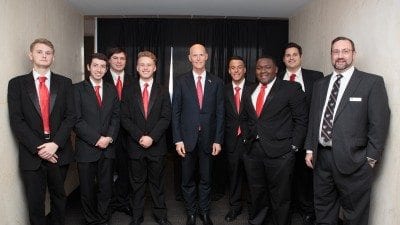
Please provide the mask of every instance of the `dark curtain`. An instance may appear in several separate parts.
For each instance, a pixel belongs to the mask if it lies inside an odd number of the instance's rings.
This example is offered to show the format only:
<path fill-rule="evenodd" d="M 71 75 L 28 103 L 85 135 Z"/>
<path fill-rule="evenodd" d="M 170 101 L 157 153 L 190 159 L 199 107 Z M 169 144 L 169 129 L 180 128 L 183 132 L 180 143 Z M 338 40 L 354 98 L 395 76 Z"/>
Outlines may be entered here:
<path fill-rule="evenodd" d="M 258 19 L 250 20 L 228 19 L 135 19 L 131 18 L 117 19 L 112 19 L 100 18 L 98 21 L 98 51 L 105 53 L 108 48 L 118 46 L 126 49 L 128 54 L 128 61 L 126 72 L 136 75 L 136 57 L 138 52 L 145 50 L 149 50 L 156 54 L 158 60 L 157 65 L 156 80 L 163 84 L 167 84 L 169 78 L 171 46 L 173 49 L 173 63 L 174 77 L 190 70 L 191 66 L 187 56 L 189 47 L 195 43 L 202 43 L 207 49 L 209 56 L 207 64 L 207 70 L 220 77 L 225 81 L 229 81 L 230 79 L 227 69 L 227 59 L 233 55 L 237 55 L 241 56 L 245 59 L 247 66 L 247 78 L 252 81 L 255 81 L 254 71 L 256 58 L 265 54 L 274 56 L 277 60 L 279 68 L 283 68 L 282 58 L 284 46 L 288 43 L 288 20 L 266 20 Z"/>

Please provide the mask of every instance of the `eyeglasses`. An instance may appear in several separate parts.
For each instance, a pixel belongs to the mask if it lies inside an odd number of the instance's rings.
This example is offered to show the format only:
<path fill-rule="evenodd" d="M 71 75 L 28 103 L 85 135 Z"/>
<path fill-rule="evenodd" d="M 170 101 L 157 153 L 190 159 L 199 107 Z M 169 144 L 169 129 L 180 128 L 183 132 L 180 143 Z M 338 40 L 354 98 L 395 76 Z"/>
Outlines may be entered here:
<path fill-rule="evenodd" d="M 335 49 L 331 51 L 331 54 L 334 55 L 339 55 L 341 53 L 344 55 L 348 55 L 352 53 L 354 50 L 348 49 L 343 49 L 341 50 Z"/>

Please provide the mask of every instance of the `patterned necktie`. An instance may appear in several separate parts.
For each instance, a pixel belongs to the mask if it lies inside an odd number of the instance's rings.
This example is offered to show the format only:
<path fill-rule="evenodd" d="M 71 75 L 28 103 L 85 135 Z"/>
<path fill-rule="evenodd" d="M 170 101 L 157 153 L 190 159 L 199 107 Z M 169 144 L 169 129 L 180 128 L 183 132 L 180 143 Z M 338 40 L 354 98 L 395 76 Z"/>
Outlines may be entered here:
<path fill-rule="evenodd" d="M 260 116 L 263 106 L 264 102 L 265 90 L 267 86 L 267 84 L 262 84 L 264 85 L 261 85 L 259 93 L 257 98 L 256 105 L 256 111 L 257 117 L 261 117 Z"/>
<path fill-rule="evenodd" d="M 44 76 L 39 76 L 39 90 L 40 106 L 44 131 L 45 134 L 49 134 L 50 132 L 49 112 L 49 100 L 50 102 L 49 95 L 49 91 L 45 83 L 45 82 L 47 78 Z"/>
<path fill-rule="evenodd" d="M 295 82 L 296 76 L 296 74 L 291 74 L 289 80 L 291 82 Z"/>
<path fill-rule="evenodd" d="M 201 80 L 201 76 L 198 76 L 197 79 L 196 88 L 198 100 L 200 108 L 201 109 L 202 109 L 203 97 L 203 92 Z"/>
<path fill-rule="evenodd" d="M 240 92 L 241 88 L 238 86 L 236 86 L 235 89 L 235 95 L 234 95 L 236 110 L 239 115 L 240 109 Z M 237 130 L 237 135 L 238 137 L 241 133 L 241 130 L 240 125 Z"/>
<path fill-rule="evenodd" d="M 144 110 L 145 119 L 147 119 L 148 114 L 149 98 L 148 88 L 149 84 L 148 83 L 144 83 L 144 86 L 142 94 L 142 98 Z"/>
<path fill-rule="evenodd" d="M 344 75 L 338 74 L 331 91 L 328 102 L 325 109 L 325 114 L 324 112 L 322 127 L 321 132 L 321 136 L 324 142 L 329 142 L 332 138 L 333 123 L 335 106 L 336 106 L 337 99 L 340 86 L 340 81 L 343 76 Z"/>
<path fill-rule="evenodd" d="M 102 101 L 100 93 L 100 87 L 101 86 L 97 85 L 93 88 L 95 88 L 95 92 L 98 104 L 101 108 L 102 105 Z"/>
<path fill-rule="evenodd" d="M 118 75 L 117 84 L 116 82 L 116 87 L 119 99 L 120 100 L 121 100 L 122 94 L 122 82 L 120 78 L 120 75 Z"/>

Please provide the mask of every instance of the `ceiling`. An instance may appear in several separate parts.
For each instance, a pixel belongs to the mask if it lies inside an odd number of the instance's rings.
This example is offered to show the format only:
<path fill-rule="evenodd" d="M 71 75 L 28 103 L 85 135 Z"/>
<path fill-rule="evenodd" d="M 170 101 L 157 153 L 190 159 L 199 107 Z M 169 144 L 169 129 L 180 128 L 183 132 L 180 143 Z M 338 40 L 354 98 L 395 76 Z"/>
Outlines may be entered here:
<path fill-rule="evenodd" d="M 244 17 L 267 18 L 290 18 L 293 14 L 310 0 L 66 0 L 86 16 L 106 16 L 129 17 Z"/>

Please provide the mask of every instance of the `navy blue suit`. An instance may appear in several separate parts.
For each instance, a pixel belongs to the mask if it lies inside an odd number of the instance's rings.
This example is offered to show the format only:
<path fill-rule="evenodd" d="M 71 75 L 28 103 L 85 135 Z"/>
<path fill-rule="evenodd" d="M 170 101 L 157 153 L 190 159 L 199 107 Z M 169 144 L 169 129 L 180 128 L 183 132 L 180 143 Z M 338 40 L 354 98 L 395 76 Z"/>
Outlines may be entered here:
<path fill-rule="evenodd" d="M 207 73 L 205 78 L 203 104 L 201 110 L 198 101 L 195 83 L 192 71 L 177 77 L 174 86 L 173 101 L 172 105 L 173 109 L 172 120 L 173 139 L 175 143 L 183 141 L 187 155 L 182 160 L 182 190 L 185 201 L 188 214 L 196 214 L 196 209 L 195 198 L 196 200 L 194 172 L 198 160 L 200 179 L 199 188 L 199 201 L 200 213 L 208 213 L 210 203 L 212 148 L 213 143 L 217 143 L 222 144 L 224 128 L 223 126 L 224 116 L 224 89 L 222 80 L 214 75 Z"/>

